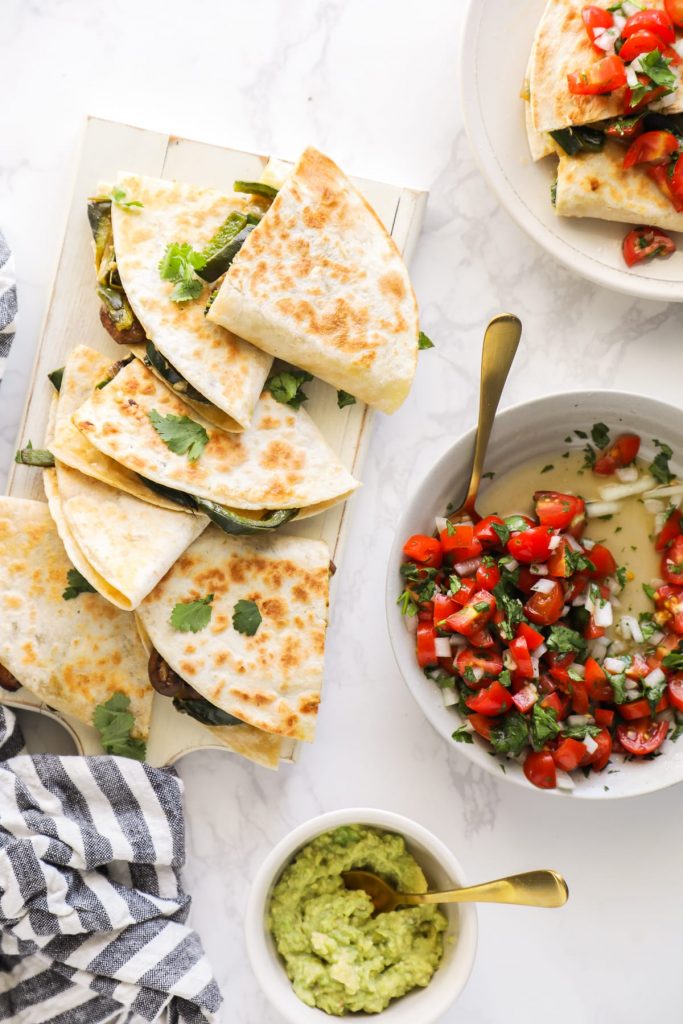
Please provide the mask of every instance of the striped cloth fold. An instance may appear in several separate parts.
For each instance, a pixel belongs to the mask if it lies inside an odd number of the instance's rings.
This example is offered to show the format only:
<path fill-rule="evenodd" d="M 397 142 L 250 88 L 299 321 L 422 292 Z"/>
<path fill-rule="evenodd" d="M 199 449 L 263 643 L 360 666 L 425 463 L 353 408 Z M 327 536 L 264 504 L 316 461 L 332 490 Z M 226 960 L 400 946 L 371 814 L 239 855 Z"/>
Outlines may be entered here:
<path fill-rule="evenodd" d="M 0 382 L 2 379 L 5 365 L 15 334 L 15 323 L 17 311 L 17 298 L 15 278 L 14 258 L 1 231 L 0 233 Z"/>
<path fill-rule="evenodd" d="M 184 861 L 184 830 L 181 782 L 174 772 L 114 756 L 68 757 L 24 754 L 22 735 L 12 712 L 0 706 L 0 1020 L 23 1024 L 139 1024 L 161 1020 L 171 1024 L 207 1024 L 214 1021 L 222 999 L 196 933 L 185 925 L 191 900 L 180 884 L 180 869 Z"/>

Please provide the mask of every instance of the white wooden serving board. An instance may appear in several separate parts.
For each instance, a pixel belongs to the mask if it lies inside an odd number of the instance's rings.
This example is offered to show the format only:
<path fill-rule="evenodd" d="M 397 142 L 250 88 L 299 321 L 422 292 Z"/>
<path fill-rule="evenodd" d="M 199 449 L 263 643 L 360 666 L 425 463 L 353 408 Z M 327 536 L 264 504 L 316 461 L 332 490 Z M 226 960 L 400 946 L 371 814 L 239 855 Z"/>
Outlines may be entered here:
<path fill-rule="evenodd" d="M 86 198 L 97 193 L 99 184 L 113 182 L 121 169 L 231 191 L 234 179 L 258 180 L 269 157 L 205 144 L 102 119 L 88 118 L 65 234 L 16 445 L 23 448 L 31 439 L 35 447 L 43 447 L 52 390 L 46 374 L 64 363 L 70 350 L 83 343 L 120 359 L 121 351 L 99 323 L 99 301 L 95 293 L 91 237 L 86 214 Z M 369 437 L 372 412 L 360 402 L 341 411 L 337 406 L 336 390 L 317 380 L 306 386 L 309 400 L 305 406 L 331 446 L 354 475 L 362 481 L 362 468 Z M 405 260 L 409 261 L 420 230 L 427 193 L 362 179 L 353 179 L 392 235 Z M 185 754 L 200 748 L 227 749 L 214 743 L 210 734 L 191 718 L 176 713 L 170 700 L 155 696 L 147 753 L 149 762 L 156 765 L 172 764 Z M 326 541 L 333 559 L 338 566 L 346 533 L 346 504 L 339 505 L 323 514 L 286 527 L 288 532 Z M 10 475 L 7 494 L 45 501 L 40 470 L 15 465 Z M 63 720 L 82 753 L 102 753 L 96 731 L 73 718 L 49 713 Z M 2 696 L 5 704 L 40 709 L 42 704 L 24 689 L 14 698 Z M 283 158 L 294 159 L 297 154 L 285 154 Z"/>

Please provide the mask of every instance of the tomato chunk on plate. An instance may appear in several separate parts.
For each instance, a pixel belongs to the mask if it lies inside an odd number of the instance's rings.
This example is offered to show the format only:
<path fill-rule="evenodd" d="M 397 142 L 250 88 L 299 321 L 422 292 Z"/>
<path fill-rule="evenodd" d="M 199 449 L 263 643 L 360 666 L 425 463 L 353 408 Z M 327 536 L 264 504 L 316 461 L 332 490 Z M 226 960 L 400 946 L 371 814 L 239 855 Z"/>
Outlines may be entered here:
<path fill-rule="evenodd" d="M 433 537 L 418 534 L 411 537 L 406 543 L 403 548 L 403 552 L 406 557 L 419 565 L 426 567 L 441 567 L 443 555 L 441 545 L 439 541 Z"/>
<path fill-rule="evenodd" d="M 571 73 L 567 76 L 569 91 L 575 95 L 603 95 L 611 92 L 626 85 L 627 80 L 624 62 L 617 56 L 609 56 L 597 62 L 586 69 Z"/>
<path fill-rule="evenodd" d="M 630 231 L 625 237 L 622 244 L 622 249 L 625 262 L 630 267 L 653 258 L 665 258 L 671 255 L 676 249 L 676 245 L 669 235 L 657 228 L 644 226 Z"/>
<path fill-rule="evenodd" d="M 678 151 L 678 140 L 674 134 L 665 130 L 657 130 L 643 133 L 632 143 L 625 155 L 623 165 L 624 169 L 628 169 L 636 165 L 641 166 L 651 166 L 669 164 L 672 154 Z"/>
<path fill-rule="evenodd" d="M 524 762 L 523 769 L 525 776 L 531 783 L 539 788 L 549 789 L 556 788 L 557 782 L 556 766 L 552 754 L 546 750 L 537 752 L 533 751 L 529 753 Z"/>
<path fill-rule="evenodd" d="M 657 750 L 663 744 L 668 732 L 668 723 L 664 721 L 655 721 L 648 717 L 617 726 L 617 736 L 624 749 L 629 753 L 635 756 L 645 756 Z"/>
<path fill-rule="evenodd" d="M 593 468 L 593 472 L 599 475 L 611 475 L 619 468 L 626 467 L 634 461 L 638 454 L 640 446 L 640 437 L 635 434 L 625 433 L 617 436 L 612 444 L 601 453 L 597 459 Z"/>
<path fill-rule="evenodd" d="M 506 713 L 513 705 L 512 697 L 509 691 L 496 680 L 489 686 L 466 700 L 467 707 L 480 714 L 490 717 L 494 717 Z"/>

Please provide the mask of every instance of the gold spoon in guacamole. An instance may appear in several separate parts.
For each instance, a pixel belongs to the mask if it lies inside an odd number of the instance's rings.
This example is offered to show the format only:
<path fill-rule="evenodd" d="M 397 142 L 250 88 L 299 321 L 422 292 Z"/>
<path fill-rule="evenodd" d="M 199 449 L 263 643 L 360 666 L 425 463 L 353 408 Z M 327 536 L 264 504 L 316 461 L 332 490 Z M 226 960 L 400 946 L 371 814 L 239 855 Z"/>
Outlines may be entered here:
<path fill-rule="evenodd" d="M 365 891 L 371 899 L 375 909 L 375 915 L 391 911 L 400 906 L 411 906 L 423 904 L 482 902 L 532 906 L 547 908 L 555 908 L 566 904 L 569 895 L 567 883 L 560 874 L 552 870 L 537 870 L 506 877 L 489 882 L 448 891 L 411 894 L 396 891 L 382 879 L 371 872 L 360 870 L 342 871 L 342 878 L 347 889 Z"/>
<path fill-rule="evenodd" d="M 499 401 L 520 341 L 522 329 L 521 321 L 512 313 L 495 316 L 487 326 L 483 340 L 480 386 L 479 412 L 472 469 L 466 497 L 461 505 L 447 517 L 453 523 L 467 516 L 475 522 L 481 518 L 475 510 L 475 505 L 484 467 L 486 453 Z"/>

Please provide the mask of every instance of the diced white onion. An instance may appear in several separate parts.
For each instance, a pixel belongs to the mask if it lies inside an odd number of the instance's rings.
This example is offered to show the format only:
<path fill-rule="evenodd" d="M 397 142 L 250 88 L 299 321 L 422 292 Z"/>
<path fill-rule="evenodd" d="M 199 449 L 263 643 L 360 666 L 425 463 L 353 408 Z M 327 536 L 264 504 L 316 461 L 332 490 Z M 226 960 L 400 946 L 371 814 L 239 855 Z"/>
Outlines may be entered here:
<path fill-rule="evenodd" d="M 659 631 L 655 631 L 651 636 L 649 641 L 653 646 L 657 646 L 664 638 L 664 633 Z"/>
<path fill-rule="evenodd" d="M 627 645 L 622 641 L 616 640 L 611 642 L 610 649 L 611 654 L 617 655 L 624 653 L 627 649 Z"/>
<path fill-rule="evenodd" d="M 605 628 L 611 626 L 613 622 L 613 612 L 612 605 L 609 601 L 603 600 L 594 611 L 593 616 L 595 625 L 600 628 Z"/>
<path fill-rule="evenodd" d="M 418 626 L 418 619 L 417 615 L 404 615 L 403 618 L 407 631 L 411 634 L 416 634 Z"/>
<path fill-rule="evenodd" d="M 627 639 L 631 638 L 637 643 L 644 643 L 644 637 L 640 625 L 637 619 L 633 616 L 626 615 L 621 617 L 620 624 L 620 628 L 623 636 Z"/>
<path fill-rule="evenodd" d="M 668 516 L 666 512 L 660 512 L 655 516 L 654 521 L 654 530 L 658 535 L 665 526 Z"/>
<path fill-rule="evenodd" d="M 538 678 L 540 674 L 540 657 L 538 656 L 531 655 L 530 658 L 532 664 L 533 674 L 534 678 Z"/>
<path fill-rule="evenodd" d="M 507 670 L 512 672 L 516 670 L 517 665 L 511 652 L 507 648 L 503 655 L 503 660 L 504 666 Z"/>
<path fill-rule="evenodd" d="M 575 789 L 575 783 L 570 774 L 562 770 L 556 770 L 556 783 L 558 789 L 570 792 Z"/>
<path fill-rule="evenodd" d="M 447 637 L 436 637 L 434 641 L 436 656 L 439 658 L 447 658 L 451 656 L 451 640 Z"/>
<path fill-rule="evenodd" d="M 549 545 L 549 550 L 553 551 L 557 549 L 561 544 L 563 538 L 559 535 L 555 534 L 550 538 Z"/>
<path fill-rule="evenodd" d="M 637 3 L 632 0 L 623 0 L 622 9 L 627 18 L 644 9 L 644 5 Z"/>
<path fill-rule="evenodd" d="M 612 599 L 612 604 L 613 608 L 622 608 L 622 603 L 618 596 L 613 596 Z"/>
<path fill-rule="evenodd" d="M 458 703 L 458 695 L 453 687 L 442 688 L 442 697 L 444 706 L 449 707 Z"/>
<path fill-rule="evenodd" d="M 664 512 L 666 507 L 662 500 L 653 498 L 646 498 L 643 503 L 646 511 L 651 514 L 655 514 Z"/>
<path fill-rule="evenodd" d="M 645 498 L 662 498 L 666 497 L 679 496 L 683 495 L 683 483 L 677 482 L 666 486 L 649 490 L 644 495 Z"/>
<path fill-rule="evenodd" d="M 530 588 L 534 591 L 546 594 L 550 593 L 555 589 L 555 584 L 553 580 L 541 578 Z"/>
<path fill-rule="evenodd" d="M 567 534 L 564 539 L 567 545 L 572 551 L 576 552 L 580 552 L 582 549 L 580 544 L 571 534 Z"/>
<path fill-rule="evenodd" d="M 639 691 L 639 685 L 638 681 L 627 677 L 625 684 L 625 690 L 631 694 L 635 691 Z"/>
<path fill-rule="evenodd" d="M 586 609 L 589 613 L 593 613 L 596 606 L 594 601 L 592 597 L 592 589 L 590 586 L 584 597 L 584 605 Z"/>
<path fill-rule="evenodd" d="M 467 645 L 467 639 L 462 635 L 457 633 L 453 633 L 450 638 L 450 642 L 453 647 L 459 647 Z"/>
<path fill-rule="evenodd" d="M 614 501 L 618 501 L 628 497 L 644 493 L 652 488 L 653 478 L 648 474 L 643 474 L 638 480 L 632 483 L 622 484 L 609 484 L 603 487 L 599 488 L 599 493 L 602 500 L 607 502 Z"/>
<path fill-rule="evenodd" d="M 586 605 L 586 594 L 580 594 L 575 598 L 571 601 L 572 607 L 580 607 Z"/>
<path fill-rule="evenodd" d="M 594 34 L 594 45 L 607 53 L 614 52 L 616 39 L 620 36 L 618 30 L 613 26 L 604 29 L 602 32 Z"/>
<path fill-rule="evenodd" d="M 571 670 L 573 674 L 577 675 L 581 678 L 585 678 L 585 665 L 581 664 L 571 664 Z"/>
<path fill-rule="evenodd" d="M 658 685 L 666 680 L 666 676 L 664 672 L 661 668 L 654 668 L 643 680 L 643 685 L 649 687 Z"/>
<path fill-rule="evenodd" d="M 639 476 L 639 472 L 636 466 L 632 465 L 622 467 L 618 467 L 616 470 L 616 475 L 620 482 L 625 483 L 635 482 Z"/>
<path fill-rule="evenodd" d="M 584 538 L 582 542 L 585 550 L 588 551 L 592 550 L 595 546 L 595 542 L 588 538 Z"/>
<path fill-rule="evenodd" d="M 518 561 L 511 556 L 507 556 L 499 560 L 499 564 L 503 565 L 509 572 L 514 572 L 519 566 Z"/>
<path fill-rule="evenodd" d="M 618 595 L 621 591 L 621 587 L 618 581 L 612 577 L 611 577 L 606 580 L 606 584 L 612 595 Z"/>
<path fill-rule="evenodd" d="M 477 666 L 472 666 L 472 675 L 475 682 L 479 682 L 483 678 L 484 674 L 484 669 Z"/>
<path fill-rule="evenodd" d="M 639 83 L 636 71 L 634 67 L 634 63 L 626 67 L 626 71 L 627 83 L 630 89 L 634 89 L 638 87 Z"/>
<path fill-rule="evenodd" d="M 530 574 L 538 576 L 547 576 L 549 571 L 547 565 L 540 563 L 533 563 L 529 565 Z"/>
<path fill-rule="evenodd" d="M 544 655 L 546 654 L 548 649 L 545 643 L 541 643 L 539 646 L 534 649 L 533 654 L 536 657 L 540 659 Z"/>
<path fill-rule="evenodd" d="M 599 502 L 588 502 L 586 505 L 586 514 L 589 519 L 608 515 L 612 515 L 620 511 L 621 505 L 617 502 L 609 502 L 605 501 Z"/>
<path fill-rule="evenodd" d="M 607 657 L 603 663 L 603 667 L 608 673 L 617 675 L 622 673 L 626 668 L 624 661 L 620 659 L 612 657 Z"/>
<path fill-rule="evenodd" d="M 588 654 L 599 661 L 604 658 L 610 643 L 604 638 L 596 638 L 588 642 Z"/>
<path fill-rule="evenodd" d="M 438 517 L 438 515 L 435 519 L 435 524 L 436 530 L 440 533 L 447 530 L 447 526 L 448 520 L 444 517 Z"/>
<path fill-rule="evenodd" d="M 481 564 L 481 558 L 474 558 L 454 564 L 454 570 L 459 576 L 463 577 L 472 575 Z"/>
<path fill-rule="evenodd" d="M 615 12 L 613 15 L 614 26 L 620 34 L 626 23 L 627 18 L 624 17 L 618 13 Z"/>
<path fill-rule="evenodd" d="M 583 742 L 586 747 L 587 754 L 589 755 L 593 754 L 598 747 L 598 745 L 593 737 L 587 734 L 582 742 Z"/>
<path fill-rule="evenodd" d="M 578 727 L 590 724 L 594 722 L 592 716 L 577 714 L 567 716 L 567 724 L 571 727 Z"/>

